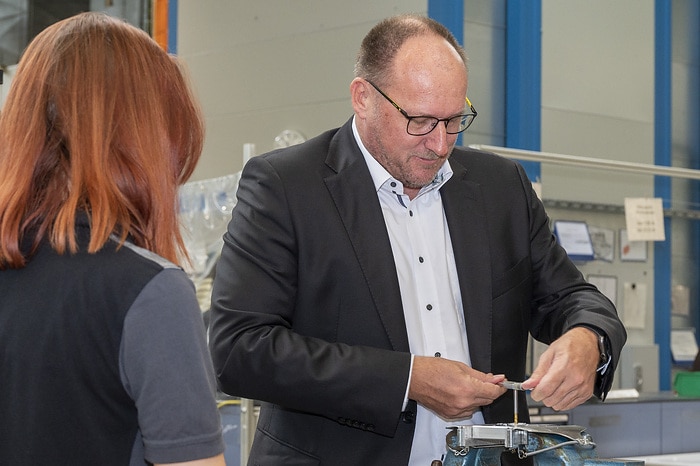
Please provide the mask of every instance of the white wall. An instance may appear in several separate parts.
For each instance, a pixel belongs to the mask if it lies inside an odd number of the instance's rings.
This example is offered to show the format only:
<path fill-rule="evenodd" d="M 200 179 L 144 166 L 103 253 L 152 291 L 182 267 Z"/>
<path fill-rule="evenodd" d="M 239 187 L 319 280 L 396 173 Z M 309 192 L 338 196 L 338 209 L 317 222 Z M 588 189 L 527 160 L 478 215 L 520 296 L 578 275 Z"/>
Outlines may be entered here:
<path fill-rule="evenodd" d="M 3 83 L 0 87 L 0 111 L 2 108 L 8 93 L 12 79 L 16 71 L 17 65 L 11 65 L 4 68 L 3 73 Z"/>
<path fill-rule="evenodd" d="M 580 0 L 574 1 L 542 0 L 542 117 L 541 150 L 549 152 L 652 164 L 654 160 L 654 0 Z M 579 200 L 622 205 L 625 197 L 653 196 L 652 178 L 648 176 L 632 176 L 611 172 L 591 171 L 542 165 L 543 195 L 556 199 Z"/>
<path fill-rule="evenodd" d="M 206 115 L 207 137 L 204 155 L 193 179 L 211 178 L 240 170 L 243 143 L 256 143 L 257 154 L 272 149 L 274 139 L 283 129 L 294 129 L 309 137 L 341 124 L 352 114 L 347 91 L 355 56 L 363 35 L 381 18 L 401 12 L 427 12 L 426 0 L 382 1 L 362 0 L 358 2 L 299 0 L 288 2 L 270 0 L 218 2 L 179 1 L 178 53 L 187 63 Z M 573 1 L 543 0 L 542 150 L 648 163 L 653 163 L 653 0 L 579 0 Z M 470 94 L 480 110 L 480 122 L 462 143 L 499 143 L 503 136 L 504 92 L 504 59 L 498 54 L 504 40 L 504 3 L 470 0 L 465 3 L 465 47 L 470 58 Z M 611 201 L 607 189 L 589 189 L 587 178 L 573 187 L 565 171 L 543 166 L 543 175 L 549 179 L 545 189 L 561 198 Z M 625 179 L 625 193 L 648 196 L 648 177 Z M 603 186 L 621 182 L 618 178 L 602 173 Z M 601 180 L 601 173 L 594 173 L 592 179 Z"/>

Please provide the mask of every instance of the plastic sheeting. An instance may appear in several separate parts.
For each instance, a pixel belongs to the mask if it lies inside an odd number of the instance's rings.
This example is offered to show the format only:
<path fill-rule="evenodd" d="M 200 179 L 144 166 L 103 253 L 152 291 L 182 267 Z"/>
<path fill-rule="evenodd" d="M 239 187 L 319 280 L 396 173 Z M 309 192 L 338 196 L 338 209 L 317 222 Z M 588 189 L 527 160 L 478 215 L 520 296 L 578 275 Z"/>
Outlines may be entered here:
<path fill-rule="evenodd" d="M 231 218 L 231 212 L 236 203 L 236 192 L 240 176 L 240 172 L 217 178 L 187 183 L 180 188 L 180 214 L 183 239 L 192 263 L 186 266 L 186 271 L 196 286 L 198 297 L 202 311 L 206 311 L 209 307 L 211 280 L 211 275 L 223 245 L 223 235 Z"/>

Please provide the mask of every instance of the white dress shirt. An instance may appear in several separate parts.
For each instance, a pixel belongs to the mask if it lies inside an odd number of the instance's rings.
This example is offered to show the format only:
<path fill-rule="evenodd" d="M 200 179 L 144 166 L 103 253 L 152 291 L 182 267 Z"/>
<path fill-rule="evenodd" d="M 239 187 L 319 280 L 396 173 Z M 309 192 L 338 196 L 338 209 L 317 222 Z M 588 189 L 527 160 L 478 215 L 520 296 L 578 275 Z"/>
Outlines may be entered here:
<path fill-rule="evenodd" d="M 353 133 L 368 166 L 375 185 L 392 247 L 408 334 L 411 355 L 442 357 L 463 362 L 471 366 L 468 346 L 463 307 L 450 235 L 441 200 L 439 188 L 451 178 L 452 171 L 448 161 L 441 167 L 432 183 L 422 188 L 412 201 L 404 192 L 402 183 L 391 176 L 370 154 L 361 141 L 353 119 Z M 416 426 L 409 466 L 424 466 L 442 457 L 446 450 L 447 426 L 469 424 L 484 424 L 484 419 L 480 410 L 469 419 L 447 421 L 419 404 L 416 419 Z"/>

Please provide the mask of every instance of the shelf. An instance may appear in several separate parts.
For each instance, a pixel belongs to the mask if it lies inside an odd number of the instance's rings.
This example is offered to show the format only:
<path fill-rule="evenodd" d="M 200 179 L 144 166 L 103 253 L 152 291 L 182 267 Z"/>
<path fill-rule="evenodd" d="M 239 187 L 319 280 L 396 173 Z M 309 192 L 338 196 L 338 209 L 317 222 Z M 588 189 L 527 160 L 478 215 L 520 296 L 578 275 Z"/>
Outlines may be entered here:
<path fill-rule="evenodd" d="M 565 209 L 624 215 L 624 206 L 620 205 L 596 203 L 576 201 L 543 199 L 543 203 L 546 208 L 550 208 Z M 696 220 L 700 220 L 700 211 L 685 209 L 664 209 L 664 217 Z"/>

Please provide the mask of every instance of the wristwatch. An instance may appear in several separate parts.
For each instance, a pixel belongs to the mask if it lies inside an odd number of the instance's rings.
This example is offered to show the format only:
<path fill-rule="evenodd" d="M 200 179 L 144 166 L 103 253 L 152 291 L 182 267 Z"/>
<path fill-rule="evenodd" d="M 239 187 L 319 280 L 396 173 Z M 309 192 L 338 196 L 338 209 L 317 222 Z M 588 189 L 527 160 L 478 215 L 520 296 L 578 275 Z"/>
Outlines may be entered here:
<path fill-rule="evenodd" d="M 604 373 L 608 366 L 611 360 L 611 356 L 608 351 L 606 343 L 606 336 L 595 329 L 589 327 L 597 336 L 598 348 L 600 356 L 599 364 L 596 370 L 597 372 Z"/>
<path fill-rule="evenodd" d="M 598 366 L 596 372 L 604 374 L 612 358 L 608 350 L 608 347 L 606 343 L 606 336 L 597 329 L 591 326 L 583 325 L 582 327 L 586 328 L 590 330 L 595 333 L 597 337 L 598 349 L 600 357 Z"/>
<path fill-rule="evenodd" d="M 602 372 L 607 366 L 611 357 L 607 351 L 605 340 L 607 339 L 603 334 L 598 334 L 598 346 L 600 357 L 600 362 L 597 371 Z"/>

